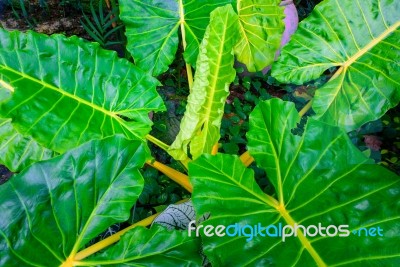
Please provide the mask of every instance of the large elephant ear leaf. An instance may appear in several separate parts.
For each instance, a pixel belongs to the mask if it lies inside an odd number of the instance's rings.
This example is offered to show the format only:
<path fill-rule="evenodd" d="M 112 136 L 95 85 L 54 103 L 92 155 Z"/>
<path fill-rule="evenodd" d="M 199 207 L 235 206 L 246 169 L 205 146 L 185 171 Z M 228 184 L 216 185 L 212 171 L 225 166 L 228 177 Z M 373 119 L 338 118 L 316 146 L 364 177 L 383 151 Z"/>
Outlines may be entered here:
<path fill-rule="evenodd" d="M 251 0 L 238 0 L 237 3 L 240 27 L 239 31 L 240 35 L 240 39 L 235 48 L 235 55 L 240 62 L 246 65 L 247 69 L 252 72 L 259 71 L 272 64 L 274 60 L 276 52 L 280 45 L 282 36 L 284 29 L 284 13 L 283 8 L 279 6 L 280 0 L 259 0 L 255 1 Z"/>
<path fill-rule="evenodd" d="M 35 162 L 53 157 L 56 154 L 50 150 L 45 148 L 39 144 L 30 136 L 24 136 L 15 130 L 11 122 L 11 118 L 0 118 L 0 164 L 4 165 L 10 170 L 14 172 L 18 172 Z M 0 79 L 0 103 L 6 100 L 11 96 L 13 89 L 11 86 Z"/>
<path fill-rule="evenodd" d="M 293 103 L 273 99 L 259 104 L 250 115 L 250 129 L 247 137 L 249 141 L 248 148 L 258 165 L 266 171 L 268 178 L 275 187 L 276 194 L 272 196 L 265 194 L 256 183 L 253 171 L 245 167 L 239 158 L 235 156 L 219 154 L 215 156 L 205 155 L 189 164 L 189 173 L 194 189 L 192 197 L 197 216 L 210 212 L 212 217 L 202 224 L 231 226 L 224 237 L 215 236 L 211 237 L 203 236 L 204 251 L 213 265 L 259 266 L 360 266 L 371 265 L 394 266 L 400 261 L 400 248 L 398 244 L 400 202 L 400 180 L 398 176 L 384 168 L 371 162 L 353 145 L 345 132 L 341 129 L 310 118 L 302 137 L 291 134 L 291 130 L 300 119 Z M 306 232 L 300 226 L 296 232 L 286 228 L 297 224 L 306 227 Z M 316 228 L 321 227 L 321 235 L 316 234 Z M 281 237 L 284 232 L 288 234 L 292 232 L 292 236 Z M 376 232 L 372 235 L 365 235 L 366 231 Z M 241 233 L 235 235 L 235 230 Z"/>
<path fill-rule="evenodd" d="M 316 91 L 312 107 L 316 113 L 316 117 L 332 125 L 339 125 L 349 131 L 357 128 L 369 121 L 375 120 L 383 115 L 389 109 L 397 105 L 400 100 L 400 67 L 399 63 L 400 53 L 399 41 L 400 37 L 400 2 L 391 0 L 341 0 L 327 0 L 316 6 L 309 17 L 300 23 L 298 31 L 291 37 L 291 41 L 285 46 L 277 63 L 273 66 L 272 75 L 280 81 L 300 84 L 319 77 L 323 72 L 332 67 L 337 67 L 335 74 L 327 83 Z"/>
<path fill-rule="evenodd" d="M 120 241 L 115 245 L 106 249 L 104 252 L 89 258 L 84 261 L 87 265 L 94 266 L 107 266 L 111 262 L 117 266 L 148 266 L 201 266 L 202 259 L 200 253 L 200 239 L 193 235 L 189 236 L 187 231 L 168 230 L 162 226 L 154 225 L 149 229 L 142 227 L 136 227 L 122 236 Z"/>
<path fill-rule="evenodd" d="M 32 32 L 23 33 L 17 32 L 10 32 L 0 29 L 0 78 L 14 89 L 12 96 L 8 101 L 0 104 L 0 115 L 5 118 L 11 118 L 14 128 L 19 132 L 25 135 L 30 135 L 40 144 L 50 149 L 61 153 L 89 140 L 102 138 L 116 134 L 122 134 L 129 138 L 143 138 L 150 130 L 151 122 L 148 117 L 148 113 L 153 110 L 157 111 L 166 109 L 155 88 L 159 82 L 124 59 L 118 59 L 116 53 L 101 49 L 98 44 L 86 42 L 76 37 L 67 38 L 61 35 L 46 36 Z"/>
<path fill-rule="evenodd" d="M 147 1 L 131 0 L 120 0 L 120 7 L 121 12 L 120 16 L 126 27 L 126 34 L 128 42 L 127 48 L 134 58 L 137 65 L 143 69 L 150 72 L 155 76 L 165 72 L 173 61 L 179 44 L 178 31 L 184 31 L 184 41 L 187 45 L 184 55 L 186 62 L 194 66 L 198 55 L 200 42 L 203 37 L 204 33 L 209 22 L 210 13 L 216 8 L 232 2 L 232 0 L 215 1 L 209 0 L 196 1 L 184 0 L 151 0 Z"/>
<path fill-rule="evenodd" d="M 143 188 L 143 179 L 139 170 L 149 157 L 149 152 L 146 146 L 140 141 L 128 140 L 120 136 L 99 140 L 92 141 L 52 159 L 34 164 L 16 176 L 12 177 L 8 182 L 0 187 L 0 210 L 2 218 L 0 222 L 0 266 L 59 266 L 67 260 L 73 260 L 77 252 L 87 243 L 114 223 L 126 221 L 129 217 L 131 208 L 137 199 Z"/>
<path fill-rule="evenodd" d="M 197 69 L 195 74 L 193 87 L 187 101 L 188 102 L 184 116 L 181 123 L 181 128 L 174 142 L 170 147 L 169 153 L 176 159 L 182 160 L 186 158 L 191 154 L 195 159 L 203 153 L 210 153 L 212 148 L 218 141 L 220 137 L 220 126 L 226 99 L 229 93 L 229 85 L 234 79 L 236 73 L 233 67 L 234 60 L 233 49 L 237 41 L 238 33 L 238 18 L 231 5 L 217 8 L 212 12 L 210 23 L 200 46 L 200 53 L 197 62 Z M 190 151 L 187 150 L 190 145 Z"/>

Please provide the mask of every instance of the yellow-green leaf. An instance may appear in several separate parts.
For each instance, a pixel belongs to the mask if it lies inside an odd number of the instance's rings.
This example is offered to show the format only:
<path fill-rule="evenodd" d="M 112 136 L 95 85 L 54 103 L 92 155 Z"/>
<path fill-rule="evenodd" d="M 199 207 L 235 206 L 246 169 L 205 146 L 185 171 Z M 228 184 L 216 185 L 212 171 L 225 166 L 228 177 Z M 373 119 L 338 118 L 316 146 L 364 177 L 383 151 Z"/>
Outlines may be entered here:
<path fill-rule="evenodd" d="M 174 142 L 170 147 L 169 153 L 175 158 L 181 160 L 187 158 L 190 153 L 194 159 L 203 153 L 211 152 L 212 147 L 217 143 L 220 137 L 220 126 L 224 108 L 225 102 L 229 92 L 229 86 L 235 77 L 233 49 L 237 41 L 238 19 L 231 5 L 227 5 L 219 8 L 212 12 L 211 17 L 210 24 L 206 31 L 204 38 L 200 46 L 200 53 L 197 62 L 196 72 L 193 87 L 188 98 L 187 108 L 181 123 L 181 128 Z M 190 144 L 190 152 L 187 149 Z"/>

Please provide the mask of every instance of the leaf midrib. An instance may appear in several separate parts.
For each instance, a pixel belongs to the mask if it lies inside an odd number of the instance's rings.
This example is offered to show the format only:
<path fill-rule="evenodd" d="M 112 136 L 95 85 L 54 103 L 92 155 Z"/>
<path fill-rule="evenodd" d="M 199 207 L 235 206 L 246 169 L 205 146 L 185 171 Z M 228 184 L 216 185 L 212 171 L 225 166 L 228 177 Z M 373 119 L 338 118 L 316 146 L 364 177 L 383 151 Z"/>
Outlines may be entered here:
<path fill-rule="evenodd" d="M 302 245 L 309 253 L 319 267 L 327 267 L 327 265 L 319 255 L 318 253 L 311 244 L 310 242 L 300 229 L 297 229 L 297 235 Z M 279 213 L 289 225 L 293 226 L 298 223 L 292 218 L 283 205 L 279 207 L 278 208 Z"/>
<path fill-rule="evenodd" d="M 55 86 L 50 84 L 46 82 L 25 74 L 7 66 L 3 65 L 3 68 L 11 72 L 20 76 L 25 79 L 27 79 L 35 83 L 43 85 L 46 88 L 57 92 L 78 102 L 83 103 L 83 104 L 101 112 L 102 113 L 107 114 L 107 115 L 116 119 L 120 119 L 119 118 L 116 113 L 108 111 L 102 107 L 98 106 L 93 103 L 86 100 L 82 98 L 80 98 L 73 94 L 69 93 L 66 91 L 61 90 Z M 0 84 L 3 85 L 1 81 L 0 79 Z"/>
<path fill-rule="evenodd" d="M 216 71 L 215 75 L 212 75 L 213 79 L 212 84 L 213 85 L 206 87 L 213 90 L 206 90 L 211 93 L 210 94 L 207 98 L 208 102 L 206 107 L 205 110 L 206 111 L 203 124 L 204 124 L 204 128 L 202 132 L 208 134 L 209 123 L 211 115 L 214 96 L 218 90 L 217 85 L 219 74 L 221 71 L 221 64 L 222 58 L 224 54 L 223 51 L 224 51 L 226 35 L 227 35 L 228 28 L 232 27 L 232 23 L 229 27 L 228 22 L 228 20 L 229 14 L 227 13 L 224 19 L 224 22 L 226 26 L 224 27 L 224 31 L 221 37 L 221 39 L 218 56 L 216 67 Z M 204 147 L 206 146 L 207 137 L 203 138 L 202 150 L 204 151 Z M 209 74 L 207 75 L 211 74 L 211 70 Z"/>
<path fill-rule="evenodd" d="M 61 90 L 55 86 L 48 83 L 44 81 L 42 81 L 36 78 L 15 70 L 7 66 L 3 65 L 3 68 L 13 73 L 21 76 L 22 78 L 27 79 L 35 83 L 41 84 L 44 88 L 55 91 L 60 94 L 66 97 L 68 97 L 91 108 L 100 112 L 112 118 L 118 122 L 121 126 L 128 130 L 129 133 L 140 139 L 142 139 L 142 137 L 137 135 L 136 133 L 131 130 L 129 126 L 125 124 L 125 121 L 118 116 L 117 113 L 109 111 L 104 108 L 100 106 L 95 105 L 95 104 L 68 92 Z M 11 88 L 8 88 L 12 93 L 14 89 L 13 87 L 11 91 Z M 0 83 L 0 85 L 3 85 L 3 83 Z M 2 80 L 0 80 L 0 82 L 2 82 Z"/>
<path fill-rule="evenodd" d="M 278 191 L 278 200 L 280 204 L 280 205 L 284 206 L 284 202 L 282 178 L 281 170 L 279 162 L 279 154 L 276 148 L 273 144 L 272 141 L 273 139 L 268 127 L 267 126 L 265 127 L 267 136 L 268 143 L 274 157 L 274 161 L 276 172 L 276 176 Z M 265 113 L 260 110 L 263 117 L 264 122 L 269 121 L 271 120 L 267 118 Z M 272 112 L 270 112 L 269 115 L 272 116 Z M 275 209 L 278 206 L 274 206 Z"/>
<path fill-rule="evenodd" d="M 397 30 L 398 27 L 400 27 L 400 21 L 399 21 L 388 28 L 380 35 L 376 38 L 375 38 L 365 46 L 343 63 L 342 68 L 347 68 L 374 47 L 380 42 L 382 41 L 392 33 Z"/>

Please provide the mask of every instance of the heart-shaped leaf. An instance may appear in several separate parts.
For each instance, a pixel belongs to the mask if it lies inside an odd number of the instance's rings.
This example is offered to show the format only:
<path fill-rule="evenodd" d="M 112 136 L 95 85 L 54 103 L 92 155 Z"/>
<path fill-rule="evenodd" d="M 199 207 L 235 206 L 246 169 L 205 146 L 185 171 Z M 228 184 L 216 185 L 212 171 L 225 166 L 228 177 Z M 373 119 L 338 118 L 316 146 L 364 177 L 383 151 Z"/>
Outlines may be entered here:
<path fill-rule="evenodd" d="M 205 155 L 189 164 L 189 174 L 194 187 L 193 202 L 198 216 L 210 212 L 212 217 L 204 223 L 202 227 L 222 225 L 226 227 L 225 236 L 219 237 L 208 228 L 208 235 L 203 235 L 204 251 L 213 265 L 258 266 L 363 266 L 367 265 L 396 266 L 400 258 L 400 248 L 397 244 L 400 227 L 400 180 L 398 176 L 384 168 L 374 164 L 357 149 L 353 145 L 343 130 L 312 119 L 308 122 L 302 137 L 293 135 L 291 131 L 301 119 L 293 104 L 274 99 L 259 104 L 250 116 L 250 130 L 247 136 L 249 142 L 248 149 L 260 167 L 266 170 L 269 179 L 275 187 L 276 195 L 272 196 L 266 195 L 256 183 L 253 171 L 245 167 L 238 157 L 219 154 L 215 156 Z M 295 231 L 295 224 L 305 226 L 304 230 L 300 227 Z M 357 236 L 351 233 L 357 230 Z"/>
<path fill-rule="evenodd" d="M 11 98 L 0 106 L 0 116 L 12 119 L 13 127 L 19 132 L 25 135 L 30 135 L 43 146 L 60 153 L 87 141 L 102 138 L 116 134 L 122 134 L 129 138 L 143 138 L 150 130 L 151 122 L 148 117 L 148 113 L 153 110 L 163 110 L 164 106 L 161 98 L 155 90 L 158 81 L 136 67 L 125 59 L 118 59 L 116 53 L 101 49 L 98 44 L 86 42 L 76 37 L 67 38 L 61 35 L 54 35 L 50 37 L 32 32 L 23 33 L 17 32 L 10 32 L 0 29 L 0 76 L 3 81 L 11 86 L 14 90 Z"/>
<path fill-rule="evenodd" d="M 210 14 L 214 9 L 232 2 L 232 0 L 215 1 L 209 0 L 194 1 L 184 0 L 151 0 L 147 1 L 131 0 L 120 0 L 120 5 L 121 19 L 126 26 L 126 34 L 128 41 L 127 48 L 133 56 L 137 65 L 143 69 L 149 71 L 155 76 L 165 72 L 173 61 L 179 44 L 178 32 L 180 29 L 185 32 L 184 41 L 187 45 L 185 52 L 185 59 L 190 65 L 195 65 L 199 49 L 200 43 L 209 22 Z"/>
<path fill-rule="evenodd" d="M 129 140 L 118 136 L 100 140 L 92 141 L 53 159 L 34 164 L 19 174 L 13 177 L 6 183 L 0 187 L 0 212 L 1 216 L 0 225 L 0 266 L 59 266 L 66 262 L 74 262 L 75 255 L 87 243 L 114 223 L 126 221 L 129 217 L 131 208 L 138 197 L 143 187 L 143 179 L 139 170 L 150 155 L 146 146 L 140 141 Z"/>
<path fill-rule="evenodd" d="M 356 129 L 365 123 L 379 118 L 389 109 L 397 105 L 400 100 L 400 66 L 399 62 L 400 54 L 400 1 L 390 0 L 325 0 L 315 8 L 308 18 L 301 22 L 297 31 L 291 38 L 290 42 L 285 46 L 277 63 L 273 66 L 272 75 L 281 82 L 301 84 L 319 77 L 323 72 L 332 67 L 337 67 L 334 76 L 323 86 L 316 91 L 312 107 L 316 113 L 317 118 L 330 124 L 343 127 L 348 131 Z"/>

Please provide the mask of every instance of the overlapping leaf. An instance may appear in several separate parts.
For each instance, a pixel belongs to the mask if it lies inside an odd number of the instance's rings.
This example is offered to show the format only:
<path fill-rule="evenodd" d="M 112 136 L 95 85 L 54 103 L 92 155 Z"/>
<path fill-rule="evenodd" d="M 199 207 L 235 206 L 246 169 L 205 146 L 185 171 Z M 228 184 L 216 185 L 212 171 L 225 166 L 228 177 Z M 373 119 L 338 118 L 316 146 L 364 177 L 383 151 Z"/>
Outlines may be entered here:
<path fill-rule="evenodd" d="M 252 72 L 259 71 L 268 66 L 274 61 L 275 54 L 280 45 L 282 36 L 284 29 L 284 25 L 283 21 L 284 17 L 284 12 L 282 7 L 279 7 L 280 0 L 255 0 L 237 0 L 240 26 L 240 40 L 235 48 L 235 53 L 237 60 L 245 64 L 248 70 Z"/>
<path fill-rule="evenodd" d="M 354 147 L 344 131 L 310 118 L 302 137 L 291 135 L 291 130 L 300 119 L 293 104 L 274 99 L 259 104 L 251 114 L 248 149 L 258 165 L 266 170 L 269 179 L 276 189 L 276 197 L 269 196 L 262 192 L 254 179 L 253 171 L 246 168 L 236 156 L 222 155 L 213 156 L 207 155 L 201 157 L 189 165 L 189 174 L 194 187 L 193 202 L 198 216 L 211 211 L 211 219 L 204 223 L 215 225 L 221 224 L 226 226 L 237 223 L 242 226 L 249 225 L 253 230 L 247 228 L 241 236 L 203 237 L 204 250 L 213 265 L 258 266 L 359 266 L 371 265 L 396 266 L 400 259 L 400 249 L 397 245 L 400 228 L 400 178 L 383 167 L 373 164 L 359 150 Z M 255 225 L 265 227 L 273 225 L 277 228 L 297 223 L 306 227 L 312 225 L 326 227 L 330 225 L 348 225 L 348 237 L 338 237 L 338 232 L 332 236 L 311 236 L 298 233 L 298 237 L 286 237 L 284 242 L 278 231 L 268 230 L 273 236 L 261 236 L 258 231 L 265 235 L 266 231 L 253 229 Z M 365 236 L 365 232 L 359 236 L 357 230 L 363 228 L 380 227 L 383 236 Z"/>
<path fill-rule="evenodd" d="M 0 105 L 0 115 L 6 118 L 11 118 L 15 129 L 25 135 L 30 135 L 41 144 L 48 148 L 58 152 L 63 152 L 88 140 L 119 134 L 123 134 L 129 138 L 143 138 L 149 132 L 151 123 L 146 115 L 152 110 L 163 110 L 164 106 L 160 97 L 155 89 L 158 81 L 123 59 L 118 59 L 115 53 L 100 49 L 98 44 L 86 42 L 75 37 L 67 38 L 61 35 L 54 35 L 50 37 L 31 32 L 26 33 L 10 32 L 0 29 L 0 77 L 15 89 L 10 100 Z"/>
<path fill-rule="evenodd" d="M 126 26 L 126 33 L 128 41 L 128 49 L 133 56 L 137 65 L 143 69 L 149 71 L 155 76 L 159 75 L 167 70 L 169 65 L 173 62 L 179 44 L 178 32 L 183 25 L 185 33 L 185 41 L 187 45 L 185 52 L 185 59 L 190 65 L 195 65 L 199 49 L 200 43 L 209 22 L 210 13 L 216 8 L 232 2 L 232 0 L 215 1 L 209 0 L 194 1 L 186 0 L 152 0 L 148 1 L 130 0 L 120 0 L 120 17 Z"/>
<path fill-rule="evenodd" d="M 211 152 L 213 145 L 217 143 L 220 137 L 220 125 L 224 109 L 224 105 L 229 92 L 229 86 L 235 77 L 233 49 L 237 41 L 238 19 L 231 5 L 227 5 L 219 8 L 212 12 L 210 23 L 200 47 L 200 52 L 197 63 L 197 69 L 192 90 L 188 98 L 187 108 L 181 123 L 181 128 L 174 142 L 170 147 L 169 153 L 177 159 L 185 159 L 189 154 L 188 147 L 190 144 L 190 154 L 195 158 L 205 152 Z"/>
<path fill-rule="evenodd" d="M 39 145 L 33 138 L 24 136 L 17 132 L 13 127 L 9 118 L 0 118 L 0 163 L 6 166 L 10 171 L 18 172 L 37 161 L 48 159 L 54 156 L 54 152 Z M 0 82 L 0 103 L 4 101 L 10 97 L 12 88 L 5 84 Z"/>
<path fill-rule="evenodd" d="M 11 119 L 6 119 L 0 118 L 0 163 L 6 166 L 10 171 L 18 172 L 22 170 L 33 163 L 38 161 L 48 159 L 54 156 L 56 154 L 50 150 L 45 148 L 36 142 L 32 137 L 28 137 L 24 136 L 15 130 L 12 125 Z"/>
<path fill-rule="evenodd" d="M 188 236 L 187 231 L 170 231 L 158 225 L 153 225 L 150 230 L 142 227 L 137 227 L 127 232 L 115 246 L 111 247 L 100 254 L 85 260 L 85 263 L 89 265 L 103 266 L 107 265 L 116 266 L 201 266 L 200 245 L 200 239 L 195 237 L 194 235 Z"/>
<path fill-rule="evenodd" d="M 67 258 L 71 259 L 82 247 L 112 224 L 127 220 L 132 206 L 138 197 L 143 187 L 143 181 L 139 169 L 149 157 L 149 152 L 141 141 L 128 140 L 119 136 L 97 141 L 92 141 L 51 160 L 36 163 L 19 174 L 0 187 L 0 211 L 2 218 L 0 222 L 0 266 L 60 266 Z"/>
<path fill-rule="evenodd" d="M 289 82 L 299 84 L 317 78 L 326 70 L 332 67 L 337 67 L 335 74 L 329 82 L 317 90 L 313 104 L 313 109 L 317 114 L 317 118 L 334 125 L 338 125 L 349 130 L 355 129 L 367 122 L 379 118 L 390 108 L 396 105 L 400 99 L 400 66 L 399 62 L 400 54 L 400 2 L 393 0 L 325 0 L 314 9 L 310 16 L 301 23 L 297 32 L 291 37 L 291 41 L 284 48 L 278 62 L 273 66 L 272 75 L 282 82 Z"/>
<path fill-rule="evenodd" d="M 179 204 L 174 204 L 168 205 L 168 207 L 154 220 L 152 224 L 157 224 L 167 228 L 168 229 L 174 229 L 185 230 L 190 222 L 191 221 L 196 219 L 196 216 L 193 205 L 191 201 L 187 201 Z"/>

